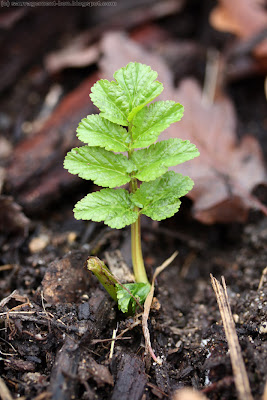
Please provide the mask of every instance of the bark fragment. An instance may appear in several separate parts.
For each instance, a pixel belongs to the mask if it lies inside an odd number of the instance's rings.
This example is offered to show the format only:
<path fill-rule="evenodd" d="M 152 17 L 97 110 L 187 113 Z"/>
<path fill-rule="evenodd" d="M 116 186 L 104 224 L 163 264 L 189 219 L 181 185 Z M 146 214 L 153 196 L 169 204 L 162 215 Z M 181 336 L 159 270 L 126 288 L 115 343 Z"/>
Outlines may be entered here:
<path fill-rule="evenodd" d="M 123 354 L 119 365 L 119 369 L 118 373 L 117 378 L 111 400 L 118 400 L 116 399 L 125 400 L 141 400 L 147 381 L 147 377 L 144 371 L 144 364 L 141 359 L 129 354 Z"/>

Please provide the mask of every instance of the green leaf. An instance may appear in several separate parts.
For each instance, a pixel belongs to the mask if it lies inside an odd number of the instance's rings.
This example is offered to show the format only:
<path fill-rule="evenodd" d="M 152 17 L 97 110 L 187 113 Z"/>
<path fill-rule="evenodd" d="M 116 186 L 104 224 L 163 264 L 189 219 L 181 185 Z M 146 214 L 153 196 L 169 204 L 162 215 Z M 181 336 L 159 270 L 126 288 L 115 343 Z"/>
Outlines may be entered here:
<path fill-rule="evenodd" d="M 179 199 L 181 197 L 188 193 L 193 188 L 194 182 L 189 177 L 178 174 L 173 171 L 168 171 L 167 173 L 153 181 L 143 183 L 132 196 L 132 200 L 137 207 L 141 208 L 141 213 L 146 215 L 154 220 L 160 221 L 160 220 L 168 218 L 174 215 L 178 210 L 181 203 Z"/>
<path fill-rule="evenodd" d="M 108 150 L 119 152 L 129 151 L 129 144 L 131 141 L 130 135 L 126 129 L 104 118 L 99 115 L 89 115 L 81 121 L 77 129 L 77 135 L 80 140 L 90 146 L 98 146 L 103 147 Z"/>
<path fill-rule="evenodd" d="M 90 96 L 92 101 L 101 111 L 100 115 L 112 122 L 120 125 L 127 126 L 137 112 L 161 93 L 163 89 L 163 85 L 159 82 L 154 80 L 157 78 L 157 72 L 153 71 L 149 66 L 131 61 L 127 66 L 120 69 L 113 74 L 116 81 L 100 80 L 92 87 Z"/>
<path fill-rule="evenodd" d="M 112 228 L 120 229 L 135 222 L 138 217 L 138 213 L 134 211 L 134 207 L 129 194 L 125 189 L 103 189 L 97 192 L 91 193 L 86 196 L 75 205 L 74 212 L 75 219 L 90 220 L 98 222 L 102 221 Z"/>
<path fill-rule="evenodd" d="M 162 92 L 163 88 L 163 84 L 155 80 L 158 75 L 156 71 L 151 70 L 151 67 L 140 63 L 134 62 L 130 62 L 127 66 L 120 69 L 114 73 L 114 77 L 124 92 L 128 102 L 129 110 L 128 121 L 130 122 L 133 118 L 135 114 L 147 104 L 158 96 Z"/>
<path fill-rule="evenodd" d="M 158 101 L 144 108 L 138 112 L 135 116 L 133 120 L 132 137 L 133 135 L 133 143 L 131 147 L 134 148 L 146 147 L 150 145 L 156 141 L 160 133 L 169 127 L 171 123 L 177 122 L 182 118 L 184 109 L 182 105 L 173 101 Z"/>
<path fill-rule="evenodd" d="M 133 298 L 121 285 L 117 284 L 116 283 L 117 292 L 118 308 L 124 313 L 128 312 L 129 311 L 135 312 L 136 306 L 137 304 Z M 151 286 L 149 283 L 131 283 L 129 284 L 124 284 L 124 285 L 139 302 L 141 304 L 143 304 L 150 290 Z"/>
<path fill-rule="evenodd" d="M 135 168 L 133 163 L 125 156 L 121 154 L 115 154 L 99 147 L 82 146 L 84 147 L 72 149 L 67 155 L 64 162 L 64 166 L 70 173 L 75 174 L 82 178 L 94 181 L 96 185 L 107 187 L 114 187 L 123 185 L 130 181 L 129 173 Z"/>
<path fill-rule="evenodd" d="M 165 140 L 152 145 L 148 148 L 135 151 L 130 159 L 135 163 L 137 170 L 135 177 L 142 181 L 150 181 L 155 179 L 163 174 L 171 167 L 197 157 L 199 153 L 195 145 L 186 140 L 184 141 L 177 138 L 174 138 Z"/>
<path fill-rule="evenodd" d="M 114 123 L 125 126 L 128 126 L 128 122 L 127 118 L 129 113 L 129 105 L 127 97 L 125 94 L 123 89 L 114 81 L 110 82 L 102 79 L 96 82 L 94 86 L 91 88 L 91 92 L 90 97 L 92 101 L 99 109 L 101 111 L 100 116 L 105 118 Z"/>

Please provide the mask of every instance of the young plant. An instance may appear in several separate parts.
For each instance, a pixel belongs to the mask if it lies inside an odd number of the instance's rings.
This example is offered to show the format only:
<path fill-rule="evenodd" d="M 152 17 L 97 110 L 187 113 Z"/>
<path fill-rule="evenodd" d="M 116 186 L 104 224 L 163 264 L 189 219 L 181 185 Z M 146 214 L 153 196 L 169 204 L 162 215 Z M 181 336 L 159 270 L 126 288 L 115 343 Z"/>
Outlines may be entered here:
<path fill-rule="evenodd" d="M 134 296 L 140 303 L 144 302 L 150 288 L 144 264 L 141 247 L 140 216 L 143 214 L 157 221 L 171 217 L 177 212 L 181 203 L 179 199 L 192 189 L 193 181 L 188 177 L 168 170 L 168 168 L 192 159 L 199 155 L 197 148 L 187 140 L 175 138 L 157 142 L 159 134 L 175 122 L 179 121 L 183 114 L 183 106 L 173 101 L 157 101 L 148 105 L 153 100 L 163 91 L 163 84 L 156 81 L 157 73 L 148 66 L 133 61 L 113 74 L 116 81 L 100 80 L 92 87 L 90 96 L 92 101 L 100 110 L 99 115 L 89 115 L 81 121 L 77 129 L 77 136 L 86 146 L 72 149 L 65 158 L 64 167 L 71 173 L 92 181 L 96 184 L 106 188 L 87 195 L 75 205 L 74 212 L 75 219 L 102 221 L 112 228 L 120 229 L 131 224 L 131 245 L 133 269 L 136 283 L 123 285 L 118 284 L 106 266 L 100 261 L 89 259 L 88 266 L 95 274 L 118 304 L 122 311 L 127 312 L 129 305 L 134 311 L 135 305 Z M 129 183 L 128 188 L 116 188 Z"/>

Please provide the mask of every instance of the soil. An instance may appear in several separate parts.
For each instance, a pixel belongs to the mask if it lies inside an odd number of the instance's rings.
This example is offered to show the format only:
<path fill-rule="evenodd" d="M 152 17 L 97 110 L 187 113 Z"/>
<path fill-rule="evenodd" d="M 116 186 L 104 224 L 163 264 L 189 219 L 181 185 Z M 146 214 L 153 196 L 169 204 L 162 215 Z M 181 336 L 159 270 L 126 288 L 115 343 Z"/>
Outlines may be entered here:
<path fill-rule="evenodd" d="M 97 281 L 84 267 L 87 257 L 94 254 L 106 262 L 106 252 L 120 250 L 127 264 L 131 267 L 130 232 L 128 228 L 118 231 L 110 229 L 99 223 L 74 220 L 72 206 L 88 190 L 88 186 L 74 182 L 71 196 L 65 188 L 47 202 L 42 199 L 40 208 L 19 208 L 19 192 L 13 191 L 6 184 L 1 202 L 0 241 L 2 248 L 0 254 L 0 375 L 14 398 L 46 400 L 50 399 L 151 400 L 171 398 L 176 389 L 190 386 L 205 394 L 208 399 L 233 400 L 237 398 L 228 347 L 215 295 L 210 282 L 210 273 L 218 278 L 225 276 L 232 311 L 254 400 L 262 399 L 267 375 L 267 276 L 262 274 L 267 264 L 267 219 L 259 212 L 251 211 L 246 223 L 205 226 L 191 218 L 192 202 L 184 198 L 181 211 L 171 219 L 157 223 L 144 218 L 142 222 L 142 240 L 145 263 L 150 279 L 155 268 L 177 250 L 179 254 L 169 267 L 157 278 L 155 294 L 160 305 L 159 309 L 151 311 L 149 322 L 152 347 L 164 363 L 145 362 L 144 338 L 139 318 L 122 314 Z M 38 113 L 38 99 L 25 104 L 20 116 L 15 109 L 31 91 L 43 96 L 50 82 L 40 72 L 28 54 L 27 61 L 21 62 L 20 79 L 10 78 L 13 83 L 0 99 L 4 107 L 0 122 L 3 126 L 9 122 L 4 116 L 14 117 L 12 143 L 13 147 L 28 134 L 17 129 L 18 119 L 33 119 Z M 267 142 L 264 132 L 264 99 L 258 90 L 264 79 L 257 76 L 248 80 L 238 80 L 227 87 L 237 107 L 240 135 L 252 127 L 266 156 Z M 195 1 L 178 17 L 184 20 L 179 29 L 174 15 L 162 18 L 158 22 L 162 29 L 168 28 L 173 33 L 195 38 L 202 32 L 201 43 L 207 45 L 207 32 L 200 23 L 199 30 L 194 30 L 192 9 L 200 11 Z M 95 72 L 96 66 L 77 71 L 67 70 L 52 79 L 63 83 L 65 94 L 86 76 Z M 75 12 L 68 22 L 70 30 L 77 33 L 77 19 L 82 24 L 81 12 Z M 254 193 L 267 205 L 266 188 L 262 185 Z M 210 2 L 206 2 L 198 17 L 201 22 L 210 8 Z M 218 35 L 212 38 L 219 48 L 226 36 Z M 125 330 L 112 349 L 111 342 L 114 332 L 118 336 Z M 56 44 L 49 39 L 47 48 L 37 50 L 44 53 Z M 251 97 L 255 101 L 257 112 L 252 113 L 250 101 Z M 195 76 L 202 77 L 204 68 L 198 66 Z M 3 136 L 8 137 L 8 126 Z"/>
<path fill-rule="evenodd" d="M 163 399 L 168 398 L 174 390 L 186 386 L 192 386 L 206 394 L 209 399 L 236 399 L 236 394 L 227 343 L 214 293 L 211 286 L 209 274 L 225 277 L 239 340 L 254 398 L 261 399 L 266 377 L 267 344 L 266 339 L 266 282 L 258 289 L 261 276 L 267 262 L 266 243 L 267 222 L 259 216 L 245 226 L 222 226 L 204 227 L 182 214 L 155 226 L 145 220 L 143 238 L 145 260 L 149 273 L 175 251 L 179 250 L 179 256 L 157 279 L 156 296 L 162 308 L 151 313 L 149 326 L 154 350 L 163 361 L 162 367 L 153 362 L 145 371 L 144 354 L 144 341 L 140 324 L 134 327 L 135 318 L 123 315 L 93 277 L 83 267 L 88 255 L 94 253 L 105 261 L 105 252 L 120 248 L 127 259 L 130 236 L 129 229 L 117 232 L 89 223 L 75 221 L 70 211 L 66 209 L 51 214 L 51 220 L 32 220 L 29 236 L 21 248 L 5 253 L 1 262 L 10 267 L 1 271 L 1 285 L 2 299 L 16 291 L 1 309 L 1 353 L 2 375 L 11 391 L 28 399 L 38 398 L 49 399 Z M 118 336 L 126 327 L 130 328 L 121 339 L 115 342 L 113 355 L 110 360 L 110 340 L 116 328 Z M 45 248 L 39 252 L 36 246 L 36 236 Z"/>

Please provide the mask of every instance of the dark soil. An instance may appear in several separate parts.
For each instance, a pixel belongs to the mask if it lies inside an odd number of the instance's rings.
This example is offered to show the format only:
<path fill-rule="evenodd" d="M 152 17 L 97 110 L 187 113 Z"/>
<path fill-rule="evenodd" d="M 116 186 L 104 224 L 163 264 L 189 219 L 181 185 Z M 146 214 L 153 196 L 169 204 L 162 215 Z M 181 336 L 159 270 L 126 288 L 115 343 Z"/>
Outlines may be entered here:
<path fill-rule="evenodd" d="M 116 341 L 112 359 L 110 359 L 110 341 L 114 329 L 118 329 L 117 334 L 134 323 L 134 318 L 125 318 L 92 276 L 82 269 L 84 262 L 93 249 L 104 260 L 104 252 L 120 248 L 128 259 L 129 230 L 114 232 L 98 226 L 75 221 L 68 210 L 59 213 L 53 213 L 49 221 L 32 221 L 29 237 L 19 250 L 4 253 L 2 261 L 11 268 L 1 271 L 1 287 L 2 297 L 8 296 L 14 289 L 19 296 L 13 295 L 8 303 L 1 308 L 1 353 L 2 375 L 11 391 L 31 399 L 45 392 L 44 398 L 63 399 L 142 399 L 166 399 L 176 389 L 185 386 L 192 386 L 205 393 L 209 399 L 236 399 L 236 394 L 227 344 L 209 274 L 225 276 L 239 339 L 254 398 L 261 399 L 266 376 L 267 343 L 266 338 L 266 283 L 258 290 L 260 279 L 267 262 L 266 243 L 266 221 L 259 218 L 245 226 L 224 226 L 203 227 L 181 215 L 154 227 L 149 221 L 145 224 L 143 237 L 145 259 L 150 273 L 175 250 L 179 250 L 178 258 L 158 277 L 156 294 L 161 306 L 160 311 L 152 311 L 149 325 L 154 350 L 163 360 L 162 366 L 152 363 L 148 370 L 144 370 L 144 342 L 140 324 L 125 333 L 125 340 Z M 44 250 L 30 254 L 36 236 L 49 242 Z M 91 229 L 87 244 L 81 245 L 82 239 Z"/>
<path fill-rule="evenodd" d="M 169 399 L 177 388 L 191 386 L 205 394 L 209 399 L 233 400 L 237 398 L 228 348 L 217 303 L 210 281 L 210 273 L 219 279 L 222 274 L 225 278 L 239 340 L 254 399 L 262 399 L 267 373 L 267 278 L 260 280 L 267 263 L 267 220 L 258 212 L 251 212 L 245 225 L 236 224 L 205 226 L 193 220 L 190 211 L 192 203 L 184 198 L 180 213 L 166 222 L 156 223 L 144 218 L 142 239 L 145 262 L 150 279 L 154 270 L 175 251 L 179 251 L 177 258 L 157 279 L 155 294 L 160 304 L 160 309 L 151 311 L 149 325 L 153 350 L 163 361 L 161 367 L 152 361 L 146 369 L 142 328 L 137 317 L 125 317 L 84 266 L 88 255 L 96 255 L 105 262 L 105 253 L 120 249 L 127 264 L 131 265 L 129 228 L 116 232 L 100 224 L 78 221 L 73 218 L 72 207 L 76 200 L 94 187 L 64 181 L 64 185 L 49 192 L 49 199 L 41 194 L 37 203 L 27 201 L 27 206 L 20 210 L 15 202 L 23 204 L 21 189 L 13 190 L 5 182 L 4 195 L 1 199 L 0 214 L 0 299 L 0 360 L 1 376 L 14 398 L 21 396 L 28 400 L 65 399 L 136 400 Z M 0 123 L 5 137 L 15 146 L 29 134 L 22 122 L 34 120 L 40 109 L 42 100 L 52 83 L 62 83 L 65 96 L 87 76 L 95 73 L 96 65 L 76 70 L 68 69 L 48 78 L 43 71 L 41 55 L 57 48 L 67 35 L 78 33 L 90 25 L 95 28 L 95 19 L 101 21 L 103 30 L 108 28 L 101 14 L 83 14 L 80 9 L 70 13 L 65 10 L 66 27 L 57 14 L 53 15 L 57 24 L 48 18 L 53 14 L 28 12 L 25 18 L 36 23 L 44 39 L 42 48 L 32 40 L 30 48 L 19 54 L 16 72 L 8 69 L 9 58 L 6 62 L 6 80 L 0 80 L 2 86 Z M 254 131 L 266 156 L 267 142 L 264 132 L 265 120 L 264 97 L 259 91 L 263 76 L 247 79 L 238 79 L 229 85 L 228 90 L 236 105 L 239 119 L 238 132 Z M 220 48 L 229 35 L 215 33 L 211 41 L 205 22 L 211 5 L 207 0 L 202 9 L 197 1 L 189 2 L 179 17 L 183 24 L 177 26 L 177 14 L 163 17 L 156 21 L 162 30 L 169 30 L 173 36 L 178 35 L 199 41 L 202 46 L 214 45 Z M 23 19 L 10 31 L 18 41 L 17 49 L 26 49 L 27 39 L 19 33 L 26 30 Z M 191 65 L 190 73 L 203 80 L 204 62 L 195 68 Z M 117 341 L 111 358 L 111 339 L 115 329 L 118 334 L 129 328 Z M 266 205 L 267 201 L 266 187 L 257 187 L 255 193 Z M 122 26 L 124 30 L 139 29 L 139 24 L 133 19 L 129 27 Z M 48 165 L 41 176 L 57 173 Z M 49 35 L 43 32 L 49 21 L 52 28 Z M 256 112 L 252 112 L 251 103 L 252 97 L 257 105 Z M 0 163 L 5 169 L 12 156 Z M 37 174 L 30 185 L 39 184 Z M 59 156 L 57 168 L 61 168 L 62 162 Z M 184 71 L 176 78 L 181 80 Z"/>

